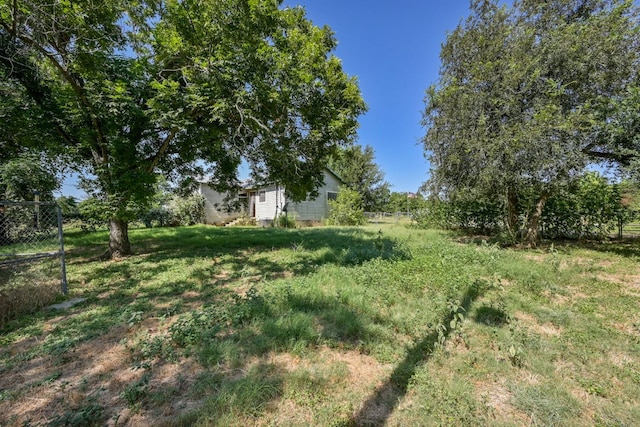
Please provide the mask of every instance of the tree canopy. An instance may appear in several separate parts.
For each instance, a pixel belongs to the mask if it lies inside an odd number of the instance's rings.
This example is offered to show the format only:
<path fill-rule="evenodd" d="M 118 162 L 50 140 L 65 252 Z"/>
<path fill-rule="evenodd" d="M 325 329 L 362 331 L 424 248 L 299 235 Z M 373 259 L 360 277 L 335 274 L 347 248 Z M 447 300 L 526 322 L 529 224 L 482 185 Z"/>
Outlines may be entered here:
<path fill-rule="evenodd" d="M 321 184 L 324 160 L 339 147 L 353 141 L 359 115 L 366 109 L 356 82 L 342 71 L 340 60 L 331 54 L 337 43 L 331 29 L 315 27 L 305 16 L 303 8 L 280 8 L 282 1 L 264 0 L 145 0 L 137 2 L 118 0 L 67 1 L 41 0 L 0 0 L 0 73 L 6 81 L 0 89 L 11 94 L 0 113 L 20 119 L 21 125 L 0 134 L 1 144 L 29 144 L 63 153 L 78 168 L 89 172 L 87 182 L 110 214 L 110 249 L 113 256 L 130 253 L 127 231 L 128 204 L 146 202 L 152 194 L 156 174 L 159 170 L 171 179 L 192 178 L 207 173 L 214 177 L 212 184 L 222 191 L 238 186 L 237 168 L 244 159 L 251 165 L 254 180 L 284 183 L 293 198 L 302 200 Z M 18 128 L 30 130 L 20 134 Z"/>
<path fill-rule="evenodd" d="M 60 182 L 54 170 L 47 164 L 46 160 L 35 154 L 31 153 L 25 153 L 16 156 L 13 158 L 0 163 L 0 200 L 23 201 L 30 201 L 34 200 L 35 192 L 38 192 L 40 201 L 54 201 L 53 192 L 60 188 Z"/>
<path fill-rule="evenodd" d="M 355 145 L 338 150 L 338 154 L 329 160 L 329 166 L 343 181 L 346 187 L 360 193 L 362 200 L 362 208 L 367 212 L 375 212 L 382 211 L 388 201 L 390 192 L 390 185 L 384 178 L 384 174 L 376 163 L 374 149 L 370 146 L 366 146 Z"/>
<path fill-rule="evenodd" d="M 530 242 L 535 241 L 541 211 L 551 195 L 582 173 L 589 163 L 606 162 L 630 173 L 640 157 L 640 115 L 638 105 L 640 42 L 637 9 L 631 1 L 605 0 L 554 0 L 550 1 L 516 0 L 510 8 L 492 0 L 473 0 L 470 15 L 447 38 L 441 52 L 441 67 L 439 81 L 427 90 L 423 123 L 427 130 L 423 140 L 425 151 L 432 165 L 431 193 L 453 199 L 491 196 L 503 201 L 506 214 L 505 224 L 514 235 L 520 232 Z M 536 193 L 536 202 L 525 207 L 521 201 L 523 191 Z"/>

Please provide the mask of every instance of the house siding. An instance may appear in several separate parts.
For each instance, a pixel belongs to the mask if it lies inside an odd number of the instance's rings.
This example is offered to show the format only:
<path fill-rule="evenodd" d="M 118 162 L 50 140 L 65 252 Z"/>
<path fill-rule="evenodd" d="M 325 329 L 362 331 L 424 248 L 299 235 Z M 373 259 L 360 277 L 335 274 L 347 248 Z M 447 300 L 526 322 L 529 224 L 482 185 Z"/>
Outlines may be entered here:
<path fill-rule="evenodd" d="M 324 171 L 324 184 L 318 190 L 319 196 L 315 199 L 296 203 L 292 202 L 287 203 L 285 187 L 278 185 L 274 185 L 261 188 L 246 189 L 246 213 L 261 225 L 265 226 L 271 224 L 273 220 L 283 213 L 283 207 L 287 204 L 287 215 L 291 218 L 301 221 L 320 221 L 327 218 L 329 213 L 328 192 L 339 192 L 341 181 L 332 172 Z M 220 224 L 228 222 L 240 216 L 243 211 L 229 213 L 223 208 L 225 195 L 214 190 L 205 183 L 200 183 L 198 191 L 205 199 L 205 219 L 208 224 Z M 260 202 L 260 194 L 264 191 L 264 202 Z"/>
<path fill-rule="evenodd" d="M 282 207 L 285 202 L 285 194 L 283 186 L 272 186 L 264 188 L 255 191 L 255 219 L 260 222 L 273 221 L 278 215 L 282 213 Z M 261 191 L 265 191 L 265 202 L 260 202 L 259 195 Z"/>
<path fill-rule="evenodd" d="M 328 192 L 339 192 L 340 186 L 340 181 L 332 174 L 325 171 L 324 176 L 324 182 L 323 186 L 319 188 L 319 194 L 316 199 L 295 203 L 289 203 L 288 208 L 288 216 L 301 221 L 319 221 L 327 218 L 329 213 L 329 207 L 327 195 Z"/>
<path fill-rule="evenodd" d="M 225 195 L 214 190 L 210 186 L 205 183 L 199 183 L 198 193 L 204 197 L 205 201 L 204 214 L 205 212 L 205 223 L 210 224 L 221 224 L 232 220 L 240 216 L 241 212 L 227 212 L 223 207 Z"/>

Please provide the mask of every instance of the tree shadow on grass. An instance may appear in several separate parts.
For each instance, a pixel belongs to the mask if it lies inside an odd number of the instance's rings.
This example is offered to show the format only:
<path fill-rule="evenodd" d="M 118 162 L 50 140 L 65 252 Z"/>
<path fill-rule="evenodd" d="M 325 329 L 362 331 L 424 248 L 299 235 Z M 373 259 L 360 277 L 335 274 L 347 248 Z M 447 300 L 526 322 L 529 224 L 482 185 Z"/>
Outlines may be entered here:
<path fill-rule="evenodd" d="M 404 359 L 398 364 L 385 383 L 378 387 L 363 405 L 359 412 L 354 415 L 344 426 L 381 426 L 385 424 L 402 399 L 407 393 L 410 380 L 414 375 L 419 367 L 427 363 L 439 343 L 443 343 L 454 330 L 450 325 L 461 308 L 464 312 L 468 312 L 473 302 L 481 296 L 482 290 L 480 284 L 477 280 L 469 287 L 460 301 L 458 308 L 449 312 L 442 320 L 440 330 L 434 330 L 408 350 Z"/>
<path fill-rule="evenodd" d="M 307 273 L 309 265 L 332 263 L 346 265 L 355 265 L 373 258 L 394 258 L 410 256 L 407 251 L 394 240 L 369 230 L 354 228 L 312 228 L 296 230 L 286 229 L 267 229 L 231 227 L 227 228 L 197 226 L 191 227 L 132 230 L 131 239 L 136 256 L 144 256 L 145 263 L 156 263 L 168 259 L 199 258 L 219 258 L 228 255 L 239 258 L 242 263 L 246 262 L 250 255 L 272 252 L 283 249 L 289 249 L 298 254 L 307 254 L 300 257 L 302 266 L 293 266 L 299 273 Z M 94 243 L 87 245 L 77 246 L 68 251 L 67 257 L 70 263 L 82 264 L 96 261 L 95 257 L 87 257 L 86 253 L 94 253 L 103 246 Z M 87 241 L 79 234 L 76 238 L 79 242 Z"/>
<path fill-rule="evenodd" d="M 633 237 L 635 238 L 615 239 L 600 241 L 562 241 L 555 246 L 558 248 L 573 248 L 586 249 L 604 253 L 610 253 L 627 258 L 640 258 L 640 237 Z"/>
<path fill-rule="evenodd" d="M 101 234 L 72 234 L 68 257 L 72 292 L 87 298 L 86 303 L 65 313 L 71 316 L 82 314 L 89 306 L 93 309 L 99 307 L 100 313 L 91 321 L 74 325 L 73 343 L 81 342 L 114 325 L 134 322 L 147 315 L 151 315 L 156 307 L 176 299 L 186 305 L 227 298 L 234 293 L 227 284 L 255 283 L 273 278 L 311 274 L 323 265 L 357 265 L 372 259 L 408 259 L 411 255 L 401 244 L 378 233 L 362 229 L 344 228 L 320 228 L 297 230 L 242 228 L 186 227 L 146 230 L 132 230 L 132 241 L 137 254 L 122 261 L 101 261 L 86 257 L 85 253 L 99 252 L 102 248 Z M 180 279 L 166 280 L 159 286 L 145 286 L 148 282 L 170 270 L 173 261 L 184 262 L 182 268 L 188 269 L 188 274 Z M 54 312 L 43 311 L 7 327 L 4 332 L 26 327 L 28 323 L 59 316 Z M 270 252 L 288 249 L 286 258 L 270 258 Z M 91 263 L 98 268 L 85 269 L 79 276 L 75 272 Z M 196 259 L 206 261 L 195 268 L 189 263 Z M 178 306 L 161 309 L 173 313 L 181 311 Z M 103 319 L 103 323 L 95 331 L 95 319 Z M 79 286 L 79 281 L 88 282 L 91 286 Z M 224 265 L 225 272 L 220 271 L 220 262 Z"/>
<path fill-rule="evenodd" d="M 132 242 L 138 253 L 132 257 L 118 261 L 103 261 L 86 257 L 86 253 L 98 252 L 102 246 L 101 239 L 91 234 L 72 234 L 67 257 L 71 294 L 87 298 L 86 302 L 65 312 L 60 319 L 66 327 L 53 330 L 53 334 L 60 334 L 59 348 L 69 348 L 94 337 L 117 325 L 137 322 L 146 317 L 178 314 L 190 306 L 218 300 L 225 301 L 237 293 L 234 287 L 276 278 L 311 274 L 323 265 L 357 265 L 375 258 L 388 259 L 407 259 L 412 255 L 395 240 L 368 230 L 349 228 L 315 228 L 296 230 L 245 228 L 196 227 L 132 230 Z M 60 312 L 43 310 L 7 323 L 1 332 L 5 334 L 24 329 L 47 320 L 60 317 Z M 186 269 L 188 273 L 180 278 L 162 280 L 152 286 L 148 285 L 158 276 L 172 273 L 172 268 Z M 286 258 L 270 257 L 270 252 L 288 249 Z M 95 312 L 88 321 L 83 320 L 86 310 Z M 195 268 L 191 261 L 197 259 L 206 261 Z M 220 263 L 228 271 L 220 272 Z"/>
<path fill-rule="evenodd" d="M 577 239 L 545 239 L 540 241 L 535 248 L 535 250 L 547 251 L 551 249 L 558 250 L 583 249 L 591 250 L 604 253 L 609 253 L 621 256 L 627 258 L 640 258 L 640 237 L 626 237 L 622 239 L 604 237 L 606 238 L 596 240 L 592 239 L 575 240 Z M 517 250 L 531 250 L 530 246 L 507 244 L 498 237 L 486 236 L 470 235 L 458 232 L 450 232 L 451 236 L 461 243 L 476 245 L 496 244 L 507 248 L 511 247 Z"/>
<path fill-rule="evenodd" d="M 112 287 L 122 287 L 126 289 L 137 289 L 137 298 L 146 293 L 148 297 L 177 295 L 190 291 L 203 291 L 203 297 L 214 296 L 219 286 L 236 282 L 251 282 L 311 274 L 324 265 L 352 266 L 374 259 L 409 259 L 412 255 L 402 243 L 368 230 L 348 228 L 319 228 L 296 230 L 246 228 L 220 228 L 203 226 L 146 230 L 132 230 L 132 243 L 139 250 L 136 255 L 120 261 L 97 261 L 85 257 L 83 251 L 91 251 L 93 247 L 73 247 L 68 256 L 70 273 L 86 264 L 99 262 L 101 267 L 96 273 L 86 273 L 76 280 L 102 283 L 105 293 Z M 179 269 L 188 273 L 187 277 L 166 284 L 162 290 L 139 287 L 172 270 Z M 75 287 L 72 279 L 70 290 Z"/>
<path fill-rule="evenodd" d="M 86 302 L 62 313 L 43 311 L 20 319 L 3 330 L 2 334 L 17 330 L 21 332 L 48 320 L 50 325 L 31 334 L 36 338 L 12 364 L 37 362 L 39 357 L 53 357 L 54 364 L 62 373 L 75 361 L 77 349 L 91 349 L 94 342 L 109 340 L 116 342 L 123 336 L 134 338 L 136 334 L 144 334 L 161 324 L 165 310 L 172 323 L 163 335 L 150 334 L 138 343 L 132 341 L 131 356 L 140 365 L 155 360 L 170 362 L 192 354 L 204 367 L 229 366 L 251 367 L 248 363 L 271 352 L 294 352 L 320 344 L 354 348 L 371 333 L 362 314 L 350 309 L 334 296 L 306 296 L 283 292 L 274 300 L 265 301 L 261 295 L 238 293 L 234 287 L 243 283 L 254 284 L 286 272 L 294 276 L 312 274 L 321 265 L 352 266 L 374 259 L 409 259 L 410 253 L 395 241 L 377 233 L 359 229 L 316 229 L 294 230 L 222 229 L 207 227 L 192 228 L 133 233 L 133 242 L 139 253 L 122 261 L 89 260 L 82 251 L 93 250 L 99 246 L 73 246 L 68 257 L 72 280 L 71 291 L 88 298 Z M 256 379 L 249 375 L 247 382 L 238 381 L 236 371 L 219 372 L 220 382 L 210 393 L 224 401 L 220 383 L 232 393 L 243 392 Z M 266 388 L 259 392 L 266 402 L 278 397 L 281 374 L 277 374 L 274 383 L 265 377 Z M 87 367 L 86 380 L 90 383 L 102 381 Z M 102 355 L 85 351 L 86 366 Z M 176 263 L 187 272 L 179 278 L 172 277 Z M 273 251 L 286 253 L 284 257 L 269 257 Z M 218 267 L 221 262 L 228 271 L 223 276 Z M 153 278 L 164 274 L 169 276 L 150 284 Z M 82 289 L 77 282 L 85 279 L 89 285 Z M 13 372 L 13 365 L 6 364 L 7 372 Z M 194 267 L 195 259 L 203 262 Z M 79 289 L 73 289 L 74 278 Z"/>
<path fill-rule="evenodd" d="M 177 321 L 171 329 L 171 339 L 189 353 L 193 351 L 206 365 L 233 364 L 233 359 L 248 359 L 252 356 L 261 356 L 270 352 L 294 352 L 318 345 L 339 346 L 343 348 L 355 348 L 358 344 L 372 337 L 367 325 L 371 319 L 364 319 L 363 315 L 345 306 L 335 297 L 324 295 L 311 298 L 290 293 L 285 290 L 283 294 L 265 296 L 250 292 L 248 296 L 225 303 L 210 306 L 194 314 L 188 314 Z"/>

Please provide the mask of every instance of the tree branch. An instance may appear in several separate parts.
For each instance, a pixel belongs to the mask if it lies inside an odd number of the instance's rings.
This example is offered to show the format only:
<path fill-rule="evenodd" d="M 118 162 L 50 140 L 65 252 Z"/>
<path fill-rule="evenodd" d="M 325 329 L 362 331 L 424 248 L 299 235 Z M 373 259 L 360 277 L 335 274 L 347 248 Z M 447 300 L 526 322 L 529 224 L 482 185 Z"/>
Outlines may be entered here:
<path fill-rule="evenodd" d="M 628 166 L 633 159 L 640 156 L 629 154 L 619 154 L 615 153 L 598 151 L 590 150 L 583 150 L 583 153 L 588 156 L 600 159 L 615 161 L 620 163 L 625 166 Z"/>
<path fill-rule="evenodd" d="M 93 128 L 96 131 L 97 141 L 100 146 L 104 146 L 104 135 L 96 112 L 84 93 L 82 86 L 64 66 L 56 59 L 54 54 L 50 52 L 43 46 L 38 43 L 30 37 L 19 33 L 17 30 L 13 31 L 5 22 L 0 20 L 0 24 L 6 31 L 26 44 L 34 48 L 50 61 L 50 62 L 61 74 L 65 81 L 67 81 L 78 98 L 88 111 Z"/>
<path fill-rule="evenodd" d="M 177 134 L 179 132 L 180 128 L 176 126 L 171 129 L 168 134 L 163 141 L 160 147 L 154 156 L 150 159 L 150 163 L 147 169 L 147 172 L 150 173 L 155 169 L 159 162 L 161 157 L 165 154 L 170 144 L 173 140 Z"/>
<path fill-rule="evenodd" d="M 31 100 L 42 109 L 43 113 L 48 116 L 48 120 L 62 140 L 66 141 L 70 145 L 79 145 L 78 140 L 68 133 L 60 123 L 61 117 L 59 106 L 55 102 L 48 94 L 47 88 L 41 85 L 35 71 L 30 68 L 30 64 L 12 60 L 9 56 L 3 54 L 9 54 L 6 44 L 2 44 L 0 47 L 0 63 L 10 68 L 10 75 L 15 76 L 22 85 Z"/>

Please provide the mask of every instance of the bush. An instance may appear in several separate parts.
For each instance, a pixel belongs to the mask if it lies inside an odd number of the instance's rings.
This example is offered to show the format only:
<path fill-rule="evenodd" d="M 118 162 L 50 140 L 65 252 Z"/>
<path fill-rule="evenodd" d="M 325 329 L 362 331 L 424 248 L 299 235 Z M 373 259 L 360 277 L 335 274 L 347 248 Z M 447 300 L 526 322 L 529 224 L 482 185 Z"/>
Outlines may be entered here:
<path fill-rule="evenodd" d="M 145 226 L 147 228 L 168 226 L 172 223 L 173 217 L 172 212 L 164 207 L 160 207 L 156 208 L 153 208 L 146 212 L 142 213 L 139 219 Z"/>
<path fill-rule="evenodd" d="M 583 175 L 566 186 L 554 192 L 545 205 L 540 220 L 540 235 L 549 238 L 568 238 L 601 237 L 608 235 L 618 226 L 632 221 L 634 217 L 632 209 L 624 204 L 620 185 L 609 183 L 608 179 L 595 172 L 591 172 Z M 459 228 L 472 233 L 480 232 L 511 239 L 518 235 L 507 235 L 506 224 L 507 209 L 500 197 L 469 193 L 456 194 L 452 201 L 429 200 L 427 208 L 415 214 L 413 218 L 419 227 Z M 539 195 L 534 188 L 525 186 L 519 189 L 518 211 L 519 227 L 522 227 L 533 210 Z"/>
<path fill-rule="evenodd" d="M 362 205 L 362 198 L 360 194 L 353 190 L 344 188 L 339 192 L 336 200 L 329 200 L 330 211 L 327 223 L 329 225 L 342 225 L 349 226 L 366 224 L 367 220 Z"/>
<path fill-rule="evenodd" d="M 242 214 L 236 221 L 235 225 L 240 226 L 256 226 L 257 224 L 256 219 L 248 216 L 247 214 Z"/>
<path fill-rule="evenodd" d="M 110 208 L 106 203 L 96 198 L 89 198 L 82 201 L 78 204 L 78 209 L 81 221 L 81 228 L 85 231 L 94 231 L 98 228 L 106 227 L 108 225 Z"/>
<path fill-rule="evenodd" d="M 446 229 L 453 229 L 458 228 L 475 233 L 494 233 L 500 230 L 503 224 L 504 208 L 500 201 L 476 194 L 467 194 L 456 197 L 453 201 L 443 201 L 436 199 L 432 199 L 427 202 L 426 208 L 414 214 L 413 218 L 421 229 L 435 227 Z"/>
<path fill-rule="evenodd" d="M 457 224 L 453 215 L 452 204 L 436 199 L 430 199 L 425 202 L 425 207 L 422 209 L 412 214 L 412 219 L 415 221 L 418 228 L 434 228 L 449 229 L 454 228 Z"/>
<path fill-rule="evenodd" d="M 296 226 L 296 222 L 294 218 L 283 214 L 282 214 L 277 217 L 275 224 L 278 226 L 276 227 L 285 228 L 295 228 Z"/>
<path fill-rule="evenodd" d="M 205 204 L 205 200 L 203 196 L 198 194 L 186 197 L 177 197 L 172 200 L 169 207 L 172 215 L 172 225 L 181 225 L 186 226 L 204 223 L 205 217 L 204 210 Z"/>
<path fill-rule="evenodd" d="M 618 225 L 619 221 L 626 222 L 631 220 L 632 216 L 628 209 L 622 204 L 622 196 L 618 185 L 609 183 L 607 178 L 600 176 L 596 171 L 583 176 L 569 188 L 558 193 L 547 202 L 542 216 L 543 232 L 545 236 L 553 238 L 562 237 L 576 238 L 587 237 L 602 237 L 607 235 Z"/>

